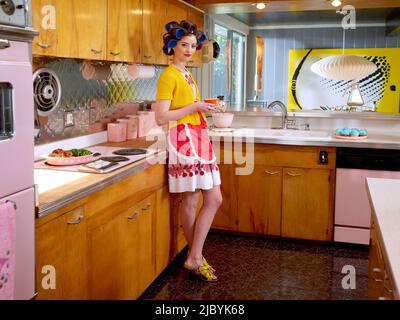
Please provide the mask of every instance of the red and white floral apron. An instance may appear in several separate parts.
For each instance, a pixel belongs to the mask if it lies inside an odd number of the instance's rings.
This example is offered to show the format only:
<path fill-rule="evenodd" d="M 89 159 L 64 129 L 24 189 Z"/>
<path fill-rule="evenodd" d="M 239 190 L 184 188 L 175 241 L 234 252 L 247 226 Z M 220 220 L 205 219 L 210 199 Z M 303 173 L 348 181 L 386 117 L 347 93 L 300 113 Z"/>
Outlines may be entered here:
<path fill-rule="evenodd" d="M 190 124 L 180 124 L 170 129 L 168 135 L 168 161 L 169 191 L 173 193 L 192 192 L 199 189 L 208 190 L 216 186 L 221 184 L 219 169 L 209 136 L 208 136 L 206 123 L 201 113 L 199 111 L 200 124 L 196 125 Z M 195 91 L 194 83 L 188 79 L 189 77 L 184 74 L 185 78 Z"/>

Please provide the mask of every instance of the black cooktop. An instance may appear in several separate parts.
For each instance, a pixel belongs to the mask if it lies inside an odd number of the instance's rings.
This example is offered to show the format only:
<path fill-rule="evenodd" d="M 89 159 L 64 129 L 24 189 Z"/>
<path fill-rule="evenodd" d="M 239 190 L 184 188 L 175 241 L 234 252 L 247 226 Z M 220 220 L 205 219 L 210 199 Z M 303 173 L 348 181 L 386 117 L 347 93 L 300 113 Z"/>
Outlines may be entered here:
<path fill-rule="evenodd" d="M 129 148 L 127 149 L 120 149 L 113 152 L 113 154 L 125 156 L 134 155 L 146 154 L 147 152 L 147 150 L 145 149 L 133 148 Z"/>
<path fill-rule="evenodd" d="M 100 160 L 111 162 L 118 162 L 129 161 L 129 158 L 122 156 L 104 156 L 106 157 L 101 157 Z"/>

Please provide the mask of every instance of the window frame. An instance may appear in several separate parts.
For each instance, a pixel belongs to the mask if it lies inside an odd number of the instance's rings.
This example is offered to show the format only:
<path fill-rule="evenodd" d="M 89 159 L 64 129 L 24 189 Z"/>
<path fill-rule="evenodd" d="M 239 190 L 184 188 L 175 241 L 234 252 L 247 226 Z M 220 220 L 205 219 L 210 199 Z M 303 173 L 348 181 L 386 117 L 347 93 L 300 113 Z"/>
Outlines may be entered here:
<path fill-rule="evenodd" d="M 213 36 L 215 37 L 215 25 L 218 25 L 228 30 L 228 37 L 233 44 L 233 34 L 235 33 L 243 37 L 244 39 L 243 55 L 242 59 L 243 67 L 243 77 L 242 81 L 243 85 L 242 91 L 243 90 L 242 100 L 239 107 L 235 107 L 235 111 L 240 111 L 244 110 L 245 106 L 246 96 L 246 89 L 247 67 L 247 58 L 246 60 L 247 52 L 247 34 L 231 25 L 227 24 L 220 20 L 214 19 L 210 27 L 211 27 Z M 214 94 L 213 90 L 214 86 L 214 61 L 212 67 L 210 71 L 211 79 L 211 85 L 212 95 Z M 232 73 L 233 59 L 231 59 L 231 73 L 230 78 L 232 79 Z M 232 95 L 230 91 L 230 94 L 230 99 Z M 231 58 L 232 56 L 232 51 L 231 52 Z M 231 51 L 233 47 L 231 46 Z M 232 85 L 231 88 L 232 91 Z"/>

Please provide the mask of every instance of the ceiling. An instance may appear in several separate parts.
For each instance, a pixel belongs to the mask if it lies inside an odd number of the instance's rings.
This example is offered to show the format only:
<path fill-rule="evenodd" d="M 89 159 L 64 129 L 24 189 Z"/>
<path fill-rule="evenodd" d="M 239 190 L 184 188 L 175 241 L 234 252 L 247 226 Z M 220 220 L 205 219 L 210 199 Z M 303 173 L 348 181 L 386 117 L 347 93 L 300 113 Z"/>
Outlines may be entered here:
<path fill-rule="evenodd" d="M 297 12 L 302 11 L 311 11 L 330 10 L 335 11 L 338 9 L 331 5 L 330 0 L 258 0 L 253 1 L 239 0 L 183 0 L 192 4 L 208 13 L 219 14 L 246 13 L 251 12 L 284 12 L 293 11 Z M 342 0 L 344 5 L 349 4 L 353 6 L 358 10 L 363 9 L 400 7 L 400 0 L 372 0 L 374 1 L 366 0 Z M 253 4 L 257 2 L 263 2 L 267 4 L 266 8 L 262 10 L 258 10 Z"/>
<path fill-rule="evenodd" d="M 255 13 L 251 12 L 231 13 L 229 15 L 238 20 L 251 27 L 264 26 L 282 24 L 288 25 L 295 24 L 304 24 L 308 23 L 315 24 L 339 24 L 343 16 L 337 14 L 336 11 L 325 10 L 323 11 L 299 11 L 277 12 L 259 12 Z M 357 24 L 364 23 L 384 23 L 389 16 L 396 15 L 400 15 L 400 8 L 382 8 L 378 9 L 360 9 L 356 11 Z"/>

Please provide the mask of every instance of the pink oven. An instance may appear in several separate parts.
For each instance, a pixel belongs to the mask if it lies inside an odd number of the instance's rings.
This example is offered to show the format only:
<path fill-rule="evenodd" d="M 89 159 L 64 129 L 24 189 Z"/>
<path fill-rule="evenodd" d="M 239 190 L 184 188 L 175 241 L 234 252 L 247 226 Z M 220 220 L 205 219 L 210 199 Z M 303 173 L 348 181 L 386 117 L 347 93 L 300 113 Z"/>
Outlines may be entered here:
<path fill-rule="evenodd" d="M 6 294 L 6 299 L 32 299 L 35 294 L 35 247 L 34 228 L 35 222 L 33 165 L 34 161 L 34 113 L 30 41 L 37 32 L 28 27 L 16 27 L 21 8 L 26 2 L 0 1 L 2 16 L 0 13 L 0 209 L 1 233 L 0 237 L 4 243 L 8 243 L 7 254 L 13 251 L 13 259 L 4 257 L 4 252 L 0 251 L 0 273 L 13 280 L 8 283 L 0 283 L 0 298 L 4 297 L 5 286 L 10 294 Z M 13 26 L 3 25 L 8 14 L 13 22 Z M 16 21 L 12 20 L 12 14 L 16 14 Z M 10 215 L 9 207 L 13 208 Z M 4 249 L 1 242 L 0 249 Z"/>
<path fill-rule="evenodd" d="M 369 203 L 366 184 L 366 177 L 379 178 L 383 178 L 400 179 L 400 150 L 366 149 L 344 148 L 337 148 L 337 160 L 336 183 L 334 228 L 334 241 L 369 245 L 370 236 L 371 210 Z"/>

